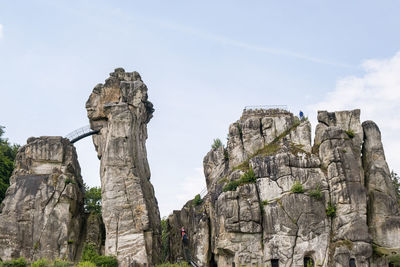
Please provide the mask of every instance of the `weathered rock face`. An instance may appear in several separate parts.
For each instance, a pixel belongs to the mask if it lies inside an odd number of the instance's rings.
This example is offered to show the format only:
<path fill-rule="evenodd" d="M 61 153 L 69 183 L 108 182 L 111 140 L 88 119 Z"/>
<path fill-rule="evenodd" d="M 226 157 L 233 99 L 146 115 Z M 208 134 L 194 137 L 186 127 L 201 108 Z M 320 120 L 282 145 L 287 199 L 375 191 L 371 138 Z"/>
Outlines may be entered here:
<path fill-rule="evenodd" d="M 169 245 L 168 262 L 175 262 L 185 260 L 183 256 L 184 254 L 181 239 L 181 227 L 185 224 L 185 230 L 190 236 L 191 241 L 189 245 L 189 250 L 193 256 L 201 262 L 209 262 L 210 260 L 209 256 L 210 246 L 209 239 L 210 235 L 209 231 L 210 227 L 206 209 L 208 208 L 207 205 L 197 205 L 192 201 L 188 201 L 181 211 L 174 211 L 168 218 Z"/>
<path fill-rule="evenodd" d="M 220 147 L 210 151 L 203 160 L 208 192 L 202 204 L 195 207 L 189 201 L 181 211 L 176 211 L 169 217 L 172 260 L 178 259 L 180 252 L 176 244 L 180 244 L 179 228 L 183 226 L 188 229 L 192 258 L 201 266 L 259 265 L 280 266 L 306 266 L 306 262 L 311 259 L 316 266 L 349 266 L 353 262 L 358 266 L 387 266 L 391 256 L 400 254 L 399 236 L 400 222 L 399 209 L 393 187 L 389 178 L 390 174 L 384 156 L 379 130 L 373 122 L 360 123 L 360 110 L 332 112 L 319 111 L 314 146 L 311 146 L 311 127 L 309 121 L 301 121 L 289 112 L 280 110 L 245 111 L 241 119 L 230 126 L 227 148 Z M 196 245 L 209 250 L 202 253 L 196 252 Z M 209 233 L 209 238 L 198 238 L 198 233 Z M 200 224 L 208 219 L 209 224 Z"/>
<path fill-rule="evenodd" d="M 398 202 L 390 177 L 389 169 L 385 159 L 383 148 L 381 141 L 381 135 L 379 129 L 375 123 L 371 121 L 367 121 L 362 124 L 364 132 L 363 157 L 363 163 L 365 174 L 366 187 L 368 192 L 368 223 L 375 248 L 376 251 L 389 258 L 400 251 L 400 214 Z M 374 257 L 371 266 L 383 266 L 382 258 Z"/>
<path fill-rule="evenodd" d="M 100 255 L 104 255 L 104 249 L 105 229 L 104 224 L 102 220 L 102 218 L 100 214 L 92 213 L 88 214 L 85 214 L 85 229 L 83 234 L 84 236 L 84 243 L 93 244 L 95 248 Z M 84 245 L 85 244 L 81 244 L 81 248 L 83 249 Z"/>
<path fill-rule="evenodd" d="M 68 140 L 61 137 L 42 137 L 38 138 L 29 138 L 27 144 L 19 150 L 16 159 L 16 166 L 10 181 L 10 186 L 7 191 L 6 197 L 2 203 L 0 218 L 0 259 L 5 260 L 22 257 L 32 260 L 40 258 L 54 259 L 63 258 L 73 261 L 77 258 L 78 247 L 81 242 L 81 227 L 83 220 L 83 202 L 84 190 L 75 148 Z"/>
<path fill-rule="evenodd" d="M 150 182 L 150 172 L 148 164 L 145 143 L 147 136 L 147 124 L 152 117 L 153 109 L 152 105 L 147 99 L 147 88 L 137 72 L 129 73 L 117 68 L 106 81 L 104 85 L 100 84 L 95 87 L 86 104 L 90 124 L 92 129 L 100 129 L 100 133 L 92 137 L 99 157 L 101 161 L 100 170 L 102 193 L 102 211 L 106 232 L 105 251 L 106 255 L 115 255 L 121 266 L 128 266 L 129 264 L 150 265 L 157 263 L 160 256 L 161 245 L 160 236 L 161 229 L 159 211 L 153 188 Z"/>

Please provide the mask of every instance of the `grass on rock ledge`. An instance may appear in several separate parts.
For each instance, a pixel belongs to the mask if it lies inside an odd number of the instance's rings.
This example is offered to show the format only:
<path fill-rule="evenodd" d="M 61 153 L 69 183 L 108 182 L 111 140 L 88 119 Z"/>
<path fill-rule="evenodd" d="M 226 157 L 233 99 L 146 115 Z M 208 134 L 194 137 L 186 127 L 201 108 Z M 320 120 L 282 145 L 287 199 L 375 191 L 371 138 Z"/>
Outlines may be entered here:
<path fill-rule="evenodd" d="M 241 176 L 239 180 L 230 181 L 230 182 L 226 184 L 223 188 L 223 192 L 232 191 L 236 191 L 237 187 L 244 184 L 255 183 L 256 181 L 255 173 L 254 172 L 252 168 L 250 166 L 250 169 Z"/>

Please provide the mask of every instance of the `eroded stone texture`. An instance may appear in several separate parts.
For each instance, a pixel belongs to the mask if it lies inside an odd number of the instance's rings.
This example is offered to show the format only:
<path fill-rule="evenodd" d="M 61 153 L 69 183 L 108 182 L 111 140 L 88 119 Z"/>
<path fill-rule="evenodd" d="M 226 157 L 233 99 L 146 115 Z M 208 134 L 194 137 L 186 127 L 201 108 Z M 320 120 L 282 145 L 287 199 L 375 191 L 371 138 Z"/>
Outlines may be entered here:
<path fill-rule="evenodd" d="M 67 259 L 71 261 L 76 260 L 79 244 L 84 241 L 81 238 L 81 227 L 83 220 L 83 202 L 84 190 L 75 148 L 68 140 L 61 137 L 41 137 L 39 138 L 29 138 L 26 145 L 20 148 L 16 157 L 15 167 L 6 196 L 1 206 L 0 223 L 0 259 L 6 260 L 24 257 L 31 261 L 40 258 L 54 259 L 59 258 Z"/>
<path fill-rule="evenodd" d="M 367 191 L 368 189 L 368 206 L 369 210 L 368 217 L 370 232 L 377 250 L 386 255 L 390 256 L 394 253 L 400 254 L 400 214 L 398 202 L 390 176 L 389 168 L 386 162 L 383 147 L 381 140 L 381 134 L 377 125 L 371 121 L 367 121 L 362 124 L 364 131 L 363 160 L 363 164 L 365 172 Z M 372 266 L 381 266 L 378 259 L 373 262 Z"/>
<path fill-rule="evenodd" d="M 129 73 L 120 68 L 115 70 L 105 82 L 95 87 L 86 104 L 90 124 L 92 129 L 100 129 L 100 133 L 93 136 L 93 141 L 100 159 L 100 170 L 102 193 L 102 211 L 106 232 L 105 251 L 106 255 L 115 255 L 122 267 L 130 264 L 151 265 L 159 261 L 161 244 L 160 243 L 160 232 L 161 232 L 159 211 L 153 188 L 150 182 L 150 172 L 148 164 L 145 143 L 147 136 L 147 124 L 151 118 L 154 110 L 152 105 L 147 99 L 147 88 L 141 79 L 140 75 L 136 72 Z"/>
<path fill-rule="evenodd" d="M 201 207 L 206 211 L 204 215 L 209 217 L 209 241 L 208 262 L 198 260 L 201 266 L 233 266 L 246 265 L 271 266 L 272 261 L 279 260 L 279 266 L 304 266 L 304 259 L 308 257 L 313 259 L 315 266 L 349 266 L 351 260 L 358 266 L 387 266 L 391 258 L 399 253 L 399 231 L 400 217 L 394 189 L 389 178 L 390 174 L 384 156 L 379 130 L 373 122 L 360 123 L 360 110 L 333 112 L 319 111 L 314 143 L 311 147 L 311 125 L 307 120 L 301 121 L 289 112 L 277 110 L 246 110 L 240 120 L 229 126 L 229 137 L 226 148 L 221 147 L 211 150 L 203 160 L 208 193 Z M 231 186 L 253 171 L 255 179 L 239 184 L 236 188 Z M 190 217 L 177 223 L 185 227 L 194 219 Z M 293 192 L 294 184 L 301 184 L 303 192 Z M 182 211 L 176 211 L 169 221 L 176 221 Z M 171 244 L 180 241 L 171 235 Z M 197 224 L 192 225 L 191 231 L 196 231 Z"/>
<path fill-rule="evenodd" d="M 183 245 L 181 241 L 181 228 L 184 226 L 189 239 L 189 247 L 190 257 L 200 266 L 207 266 L 210 259 L 210 232 L 208 210 L 208 205 L 197 205 L 192 201 L 188 201 L 180 211 L 174 211 L 168 218 L 169 248 L 168 257 L 167 261 L 171 262 L 184 261 Z"/>

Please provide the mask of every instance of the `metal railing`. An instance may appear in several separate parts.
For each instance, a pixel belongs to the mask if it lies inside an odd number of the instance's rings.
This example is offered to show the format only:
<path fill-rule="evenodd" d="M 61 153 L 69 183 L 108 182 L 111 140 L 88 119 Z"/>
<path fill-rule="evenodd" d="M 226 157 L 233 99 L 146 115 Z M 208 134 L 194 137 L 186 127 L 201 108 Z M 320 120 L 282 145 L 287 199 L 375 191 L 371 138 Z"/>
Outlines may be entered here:
<path fill-rule="evenodd" d="M 89 125 L 82 127 L 72 132 L 65 136 L 65 138 L 69 139 L 71 143 L 74 143 L 88 136 L 99 133 L 100 129 L 94 130 L 91 129 Z"/>
<path fill-rule="evenodd" d="M 247 110 L 265 109 L 279 109 L 288 110 L 288 109 L 287 105 L 255 105 L 251 106 L 245 106 L 244 110 L 246 111 Z"/>
<path fill-rule="evenodd" d="M 202 199 L 208 192 L 207 187 L 203 189 L 199 194 Z"/>

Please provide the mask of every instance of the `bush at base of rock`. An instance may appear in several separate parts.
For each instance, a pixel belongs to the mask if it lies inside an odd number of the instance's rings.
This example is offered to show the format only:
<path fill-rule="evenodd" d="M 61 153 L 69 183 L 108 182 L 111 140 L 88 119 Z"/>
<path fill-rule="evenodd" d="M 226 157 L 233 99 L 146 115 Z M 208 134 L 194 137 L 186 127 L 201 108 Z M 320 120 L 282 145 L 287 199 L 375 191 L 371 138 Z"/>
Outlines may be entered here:
<path fill-rule="evenodd" d="M 0 262 L 0 267 L 25 267 L 27 266 L 27 262 L 24 257 L 20 257 L 20 258 L 8 261 Z"/>
<path fill-rule="evenodd" d="M 44 259 L 40 259 L 36 261 L 31 264 L 31 267 L 46 267 L 50 266 L 50 264 L 48 260 Z"/>
<path fill-rule="evenodd" d="M 95 245 L 91 243 L 87 243 L 84 245 L 84 249 L 82 255 L 81 261 L 84 262 L 90 262 L 94 264 L 95 266 L 104 267 L 118 267 L 118 263 L 116 258 L 111 256 L 102 256 L 97 253 Z"/>
<path fill-rule="evenodd" d="M 78 267 L 97 267 L 96 264 L 93 263 L 89 261 L 82 261 L 84 262 L 80 262 L 77 266 Z"/>

